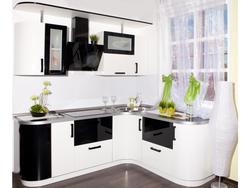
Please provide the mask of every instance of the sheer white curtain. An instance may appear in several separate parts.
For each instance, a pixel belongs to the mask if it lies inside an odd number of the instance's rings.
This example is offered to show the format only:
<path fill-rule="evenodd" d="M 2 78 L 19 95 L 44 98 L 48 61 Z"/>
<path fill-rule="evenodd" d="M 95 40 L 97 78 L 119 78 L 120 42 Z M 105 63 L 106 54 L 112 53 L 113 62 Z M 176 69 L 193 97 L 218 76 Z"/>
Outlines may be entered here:
<path fill-rule="evenodd" d="M 171 95 L 172 99 L 177 103 L 176 106 L 177 110 L 185 112 L 186 108 L 186 104 L 184 102 L 185 93 L 189 85 L 189 79 L 190 75 L 194 75 L 195 79 L 201 82 L 200 94 L 193 103 L 194 109 L 194 114 L 203 118 L 209 118 L 213 104 L 216 87 L 217 82 L 221 80 L 227 80 L 227 60 L 225 54 L 225 45 L 227 41 L 227 19 L 227 13 L 226 0 L 157 0 L 157 16 L 158 38 L 158 65 L 159 85 L 159 100 L 161 98 L 163 85 L 161 78 L 162 74 L 168 75 L 172 72 L 173 80 Z"/>

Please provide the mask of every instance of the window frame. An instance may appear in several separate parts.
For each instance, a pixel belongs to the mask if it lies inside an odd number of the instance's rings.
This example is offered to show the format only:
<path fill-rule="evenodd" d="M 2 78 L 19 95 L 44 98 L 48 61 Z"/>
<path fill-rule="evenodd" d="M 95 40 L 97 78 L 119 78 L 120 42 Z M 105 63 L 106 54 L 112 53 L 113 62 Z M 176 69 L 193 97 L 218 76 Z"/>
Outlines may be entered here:
<path fill-rule="evenodd" d="M 199 69 L 199 72 L 195 71 L 196 70 L 197 70 L 195 66 L 197 65 L 194 61 L 193 63 L 193 68 L 189 68 L 188 71 L 189 71 L 195 76 L 193 77 L 199 76 L 196 74 L 203 73 L 211 73 L 220 71 L 221 72 L 227 73 L 227 80 L 225 81 L 230 81 L 230 76 L 231 76 L 230 72 L 231 64 L 231 21 L 231 1 L 228 1 L 226 5 L 227 5 L 227 34 L 224 34 L 224 39 L 228 38 L 227 39 L 227 51 L 224 50 L 224 55 L 227 54 L 227 68 L 215 69 L 208 68 L 206 69 Z M 177 74 L 180 72 L 186 71 L 187 70 L 183 70 L 173 69 L 173 63 L 172 59 L 175 57 L 171 52 L 172 60 L 171 58 L 171 63 L 172 71 L 171 69 L 172 74 Z M 195 41 L 196 40 L 201 41 L 205 41 L 205 37 L 201 37 L 201 38 L 194 39 L 189 39 L 185 40 L 187 44 L 188 43 L 194 43 Z M 214 101 L 204 100 L 203 101 L 204 106 L 209 105 L 207 106 L 213 105 Z M 171 38 L 171 42 L 170 46 L 172 51 L 173 46 L 177 44 L 180 41 L 172 41 L 172 35 Z M 195 29 L 197 23 L 194 21 L 194 36 L 198 36 L 196 34 L 197 30 Z M 194 17 L 194 20 L 197 20 L 196 19 L 197 14 L 194 13 L 196 12 L 189 12 L 186 14 L 190 14 L 192 13 Z M 194 45 L 194 47 L 193 51 L 195 52 L 196 45 Z M 194 54 L 190 54 L 190 57 L 194 57 Z M 175 17 L 171 17 L 170 19 L 174 18 Z M 170 21 L 170 25 L 172 22 L 173 21 Z M 204 51 L 203 54 L 204 56 Z"/>

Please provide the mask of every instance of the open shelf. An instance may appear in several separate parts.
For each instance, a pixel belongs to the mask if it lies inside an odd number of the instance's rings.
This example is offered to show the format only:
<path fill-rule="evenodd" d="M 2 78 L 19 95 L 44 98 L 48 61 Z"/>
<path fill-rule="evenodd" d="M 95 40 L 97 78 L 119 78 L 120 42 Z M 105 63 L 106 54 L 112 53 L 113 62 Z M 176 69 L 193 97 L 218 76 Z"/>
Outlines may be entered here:
<path fill-rule="evenodd" d="M 45 15 L 57 16 L 61 17 L 72 18 L 76 16 L 79 17 L 87 18 L 90 20 L 89 21 L 102 23 L 106 24 L 119 25 L 123 24 L 125 28 L 126 27 L 136 28 L 137 29 L 152 25 L 154 25 L 152 23 L 138 20 L 128 19 L 130 18 L 125 18 L 109 15 L 92 12 L 81 10 L 65 7 L 54 5 L 47 4 L 36 2 L 20 2 L 15 5 L 13 9 L 15 10 L 28 12 L 41 14 L 40 13 L 40 11 L 43 10 Z"/>

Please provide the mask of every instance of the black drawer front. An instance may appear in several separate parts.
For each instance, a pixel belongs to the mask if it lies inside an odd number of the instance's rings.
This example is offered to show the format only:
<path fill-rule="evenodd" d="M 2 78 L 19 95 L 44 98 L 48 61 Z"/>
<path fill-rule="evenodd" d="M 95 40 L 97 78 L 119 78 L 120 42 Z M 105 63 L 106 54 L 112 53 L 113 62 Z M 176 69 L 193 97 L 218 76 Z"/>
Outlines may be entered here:
<path fill-rule="evenodd" d="M 148 141 L 152 143 L 160 145 L 168 148 L 173 149 L 174 131 L 173 123 L 162 121 L 157 120 L 148 118 L 143 118 L 143 140 Z"/>
<path fill-rule="evenodd" d="M 112 115 L 111 117 L 97 118 L 90 119 L 80 120 L 75 121 L 74 126 L 75 124 L 75 131 L 74 144 L 75 146 L 85 144 L 101 141 L 105 140 L 112 139 Z"/>

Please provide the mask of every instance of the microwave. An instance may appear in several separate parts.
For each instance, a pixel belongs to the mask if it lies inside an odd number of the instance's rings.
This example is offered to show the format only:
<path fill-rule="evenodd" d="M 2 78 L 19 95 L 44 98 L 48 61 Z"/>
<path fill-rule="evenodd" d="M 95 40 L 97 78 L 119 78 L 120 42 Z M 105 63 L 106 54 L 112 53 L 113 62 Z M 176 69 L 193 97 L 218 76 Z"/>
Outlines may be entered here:
<path fill-rule="evenodd" d="M 135 51 L 134 47 L 135 45 L 135 36 L 133 35 L 121 33 L 116 33 L 112 32 L 104 31 L 104 53 L 123 54 L 130 55 L 134 55 Z"/>

